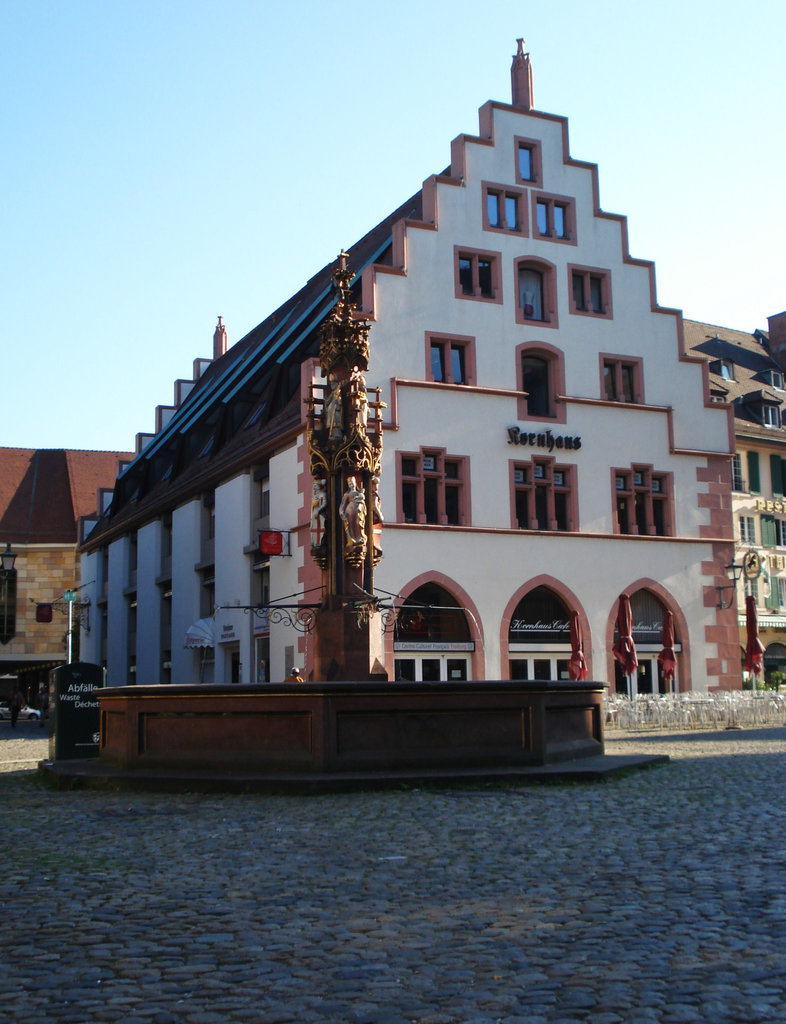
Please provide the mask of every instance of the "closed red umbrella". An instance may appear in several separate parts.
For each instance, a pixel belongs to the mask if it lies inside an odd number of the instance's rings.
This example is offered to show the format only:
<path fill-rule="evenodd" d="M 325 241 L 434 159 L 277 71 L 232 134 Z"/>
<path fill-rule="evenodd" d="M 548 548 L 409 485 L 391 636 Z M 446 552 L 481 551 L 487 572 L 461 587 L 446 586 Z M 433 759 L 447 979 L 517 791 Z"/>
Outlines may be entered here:
<path fill-rule="evenodd" d="M 675 653 L 673 649 L 674 641 L 674 635 L 673 614 L 667 610 L 664 614 L 662 629 L 662 642 L 663 648 L 658 657 L 658 661 L 661 666 L 664 680 L 667 682 L 674 677 L 677 663 Z"/>
<path fill-rule="evenodd" d="M 624 674 L 629 677 L 636 669 L 638 665 L 638 660 L 632 636 L 632 614 L 628 594 L 622 593 L 619 598 L 619 604 L 616 624 L 618 633 L 618 638 L 612 649 L 615 657 L 622 667 Z"/>
<path fill-rule="evenodd" d="M 582 631 L 578 613 L 575 609 L 570 614 L 570 637 L 572 653 L 569 663 L 569 676 L 571 680 L 581 680 L 587 675 L 588 671 L 583 652 L 583 644 Z"/>
<path fill-rule="evenodd" d="M 747 595 L 746 600 L 746 625 L 747 639 L 745 659 L 745 669 L 757 676 L 762 673 L 764 648 L 758 636 L 758 626 L 756 601 L 753 595 Z"/>

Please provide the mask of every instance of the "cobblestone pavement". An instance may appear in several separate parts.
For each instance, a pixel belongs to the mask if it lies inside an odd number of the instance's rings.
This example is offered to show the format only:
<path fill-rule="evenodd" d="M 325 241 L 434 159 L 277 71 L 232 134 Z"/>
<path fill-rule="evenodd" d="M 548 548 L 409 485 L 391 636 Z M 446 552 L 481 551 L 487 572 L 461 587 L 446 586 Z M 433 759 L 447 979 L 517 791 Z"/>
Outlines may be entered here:
<path fill-rule="evenodd" d="M 371 1024 L 574 1024 L 665 1024 L 782 1022 L 786 1017 L 786 799 L 786 728 L 687 734 L 622 734 L 608 740 L 608 752 L 666 752 L 673 761 L 596 784 L 424 789 L 301 797 L 136 794 L 49 790 L 32 769 L 48 751 L 37 724 L 0 725 L 0 840 L 4 854 L 0 890 L 0 1016 L 4 1021 L 147 1024 L 367 1022 Z"/>

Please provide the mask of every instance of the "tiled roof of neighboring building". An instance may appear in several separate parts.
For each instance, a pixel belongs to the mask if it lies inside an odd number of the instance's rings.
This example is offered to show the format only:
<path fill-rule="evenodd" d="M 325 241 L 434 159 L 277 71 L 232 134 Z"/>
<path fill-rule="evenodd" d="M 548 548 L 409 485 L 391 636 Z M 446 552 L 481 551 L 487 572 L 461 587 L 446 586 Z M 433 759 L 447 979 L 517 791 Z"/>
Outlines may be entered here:
<path fill-rule="evenodd" d="M 773 380 L 783 379 L 783 372 L 779 364 L 770 354 L 768 333 L 764 331 L 749 333 L 700 322 L 684 320 L 684 327 L 686 348 L 709 362 L 711 392 L 720 400 L 734 403 L 736 431 L 770 440 L 786 441 L 784 429 L 765 425 L 762 421 L 762 405 L 778 405 L 781 409 L 781 422 L 786 422 L 786 391 L 774 385 Z"/>
<path fill-rule="evenodd" d="M 131 458 L 129 453 L 56 449 L 34 449 L 0 448 L 0 543 L 22 544 L 51 543 L 74 544 L 77 540 L 77 524 L 79 517 L 95 511 L 98 489 L 112 487 L 121 461 Z"/>

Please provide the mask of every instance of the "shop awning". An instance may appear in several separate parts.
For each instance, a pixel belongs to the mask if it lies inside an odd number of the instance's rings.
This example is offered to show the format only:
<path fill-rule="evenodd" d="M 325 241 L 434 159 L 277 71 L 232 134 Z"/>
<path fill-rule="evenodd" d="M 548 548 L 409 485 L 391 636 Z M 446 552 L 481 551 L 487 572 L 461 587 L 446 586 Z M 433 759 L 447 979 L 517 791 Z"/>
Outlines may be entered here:
<path fill-rule="evenodd" d="M 786 630 L 786 616 L 781 616 L 777 617 L 771 616 L 759 616 L 758 623 L 759 628 L 772 628 Z M 745 616 L 738 616 L 738 623 L 740 627 L 746 627 L 746 620 Z"/>

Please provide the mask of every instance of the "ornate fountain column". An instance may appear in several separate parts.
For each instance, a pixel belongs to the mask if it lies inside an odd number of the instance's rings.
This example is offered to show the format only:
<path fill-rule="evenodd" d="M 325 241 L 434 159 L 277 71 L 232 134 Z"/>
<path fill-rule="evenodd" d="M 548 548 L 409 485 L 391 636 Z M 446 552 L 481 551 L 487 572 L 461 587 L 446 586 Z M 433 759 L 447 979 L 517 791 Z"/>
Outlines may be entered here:
<path fill-rule="evenodd" d="M 351 271 L 347 267 L 347 253 L 341 252 L 334 280 L 337 303 L 321 329 L 320 350 L 321 373 L 327 383 L 312 384 L 307 402 L 308 447 L 313 484 L 311 515 L 311 555 L 323 571 L 324 601 L 316 615 L 314 680 L 355 680 L 384 679 L 381 617 L 374 597 L 373 568 L 382 556 L 381 535 L 383 520 L 378 488 L 382 449 L 381 390 L 366 388 L 365 374 L 368 370 L 370 322 L 352 305 L 350 294 Z"/>

